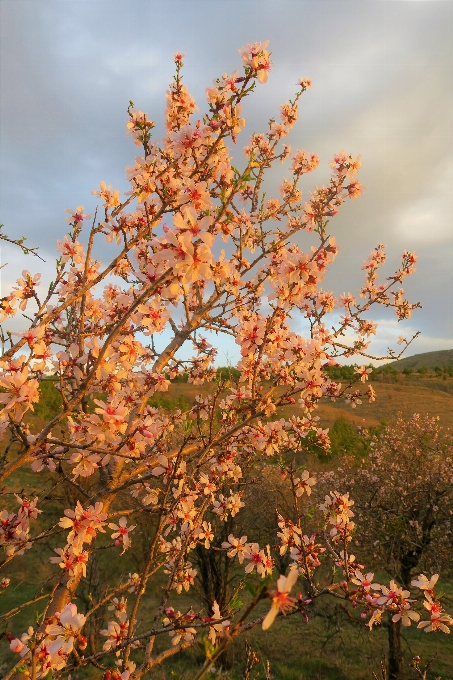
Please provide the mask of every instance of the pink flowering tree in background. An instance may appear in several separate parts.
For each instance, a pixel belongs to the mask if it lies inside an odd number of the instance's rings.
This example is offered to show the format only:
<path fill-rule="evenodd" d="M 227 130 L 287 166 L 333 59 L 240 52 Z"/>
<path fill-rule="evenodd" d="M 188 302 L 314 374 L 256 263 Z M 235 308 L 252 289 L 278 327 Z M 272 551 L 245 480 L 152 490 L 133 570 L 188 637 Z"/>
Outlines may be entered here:
<path fill-rule="evenodd" d="M 395 274 L 380 281 L 377 273 L 385 261 L 384 246 L 378 245 L 364 265 L 365 281 L 358 299 L 348 293 L 339 298 L 321 286 L 325 273 L 339 252 L 328 222 L 347 198 L 356 199 L 363 189 L 356 177 L 361 162 L 343 152 L 334 155 L 330 180 L 303 199 L 299 183 L 320 161 L 315 154 L 293 149 L 282 142 L 297 120 L 300 97 L 312 84 L 301 78 L 296 95 L 281 107 L 279 120 L 271 119 L 267 131 L 249 137 L 242 170 L 234 167 L 228 142 L 235 142 L 245 126 L 241 101 L 268 77 L 271 64 L 266 42 L 241 48 L 242 71 L 220 77 L 207 92 L 207 111 L 203 116 L 181 80 L 182 54 L 175 55 L 176 72 L 167 94 L 164 138 L 153 139 L 154 122 L 130 103 L 127 128 L 141 153 L 126 170 L 130 188 L 125 197 L 102 181 L 97 194 L 103 206 L 91 222 L 82 205 L 69 214 L 70 231 L 59 243 L 55 275 L 47 291 L 41 294 L 39 275 L 24 271 L 10 294 L 1 300 L 2 322 L 22 312 L 31 323 L 24 332 L 1 331 L 0 426 L 4 443 L 0 479 L 6 492 L 0 527 L 5 590 L 16 568 L 31 569 L 41 545 L 52 546 L 51 574 L 32 600 L 41 610 L 25 629 L 19 630 L 13 617 L 30 603 L 24 602 L 2 615 L 11 651 L 17 655 L 4 679 L 18 672 L 33 678 L 65 677 L 88 664 L 102 670 L 105 680 L 139 678 L 183 650 L 202 645 L 207 659 L 195 676 L 201 679 L 234 639 L 256 625 L 268 629 L 281 614 L 301 615 L 305 621 L 318 598 L 332 596 L 360 604 L 370 627 L 387 609 L 411 623 L 419 618 L 409 594 L 398 586 L 374 584 L 348 552 L 354 525 L 353 499 L 332 487 L 318 511 L 325 530 L 313 536 L 305 533 L 306 502 L 316 481 L 310 473 L 287 465 L 285 458 L 317 445 L 328 451 L 328 433 L 319 426 L 314 410 L 321 399 L 344 399 L 352 405 L 375 398 L 365 367 L 357 370 L 357 384 L 343 386 L 330 379 L 324 369 L 340 357 L 365 356 L 376 327 L 366 315 L 373 304 L 393 308 L 399 320 L 408 319 L 414 306 L 404 298 L 401 281 L 414 270 L 415 255 L 405 252 Z M 262 461 L 281 463 L 292 500 L 291 512 L 279 515 L 275 545 L 263 546 L 245 536 L 230 534 L 220 547 L 254 586 L 244 605 L 238 598 L 202 609 L 191 599 L 198 577 L 192 556 L 198 545 L 209 551 L 218 525 L 242 513 L 245 481 L 251 469 L 258 475 Z M 214 380 L 216 351 L 205 336 L 231 336 L 240 347 L 239 379 Z M 150 399 L 168 390 L 171 381 L 182 375 L 201 390 L 192 407 L 170 411 L 150 405 Z M 97 599 L 82 595 L 101 554 L 116 565 Z M 59 412 L 43 421 L 32 415 L 47 381 L 52 381 L 61 398 Z M 425 610 L 424 628 L 448 631 L 451 623 L 430 587 L 429 594 L 437 609 Z M 262 189 L 272 165 L 287 162 L 287 175 L 273 197 Z M 49 504 L 64 488 L 71 491 L 73 502 L 53 519 Z M 117 249 L 107 265 L 93 258 L 94 247 L 105 240 Z M 127 559 L 136 542 L 143 543 L 140 570 L 134 573 Z M 336 573 L 323 582 L 317 571 L 324 554 Z M 274 560 L 288 551 L 290 573 L 278 574 Z M 293 330 L 293 316 L 306 319 L 307 336 Z M 295 239 L 301 231 L 313 244 L 303 251 Z M 333 327 L 330 312 L 343 308 L 339 323 Z M 101 641 L 91 634 L 96 619 Z M 296 580 L 303 584 L 305 595 L 297 594 Z"/>
<path fill-rule="evenodd" d="M 442 430 L 438 423 L 438 418 L 422 417 L 418 413 L 407 419 L 400 414 L 378 435 L 364 434 L 369 444 L 370 454 L 359 462 L 353 457 L 345 457 L 334 472 L 324 473 L 319 480 L 318 489 L 335 487 L 347 491 L 353 498 L 357 524 L 352 545 L 353 551 L 382 571 L 386 571 L 393 580 L 392 594 L 383 590 L 386 599 L 402 597 L 403 588 L 408 599 L 411 586 L 423 591 L 425 595 L 424 607 L 431 613 L 431 620 L 422 620 L 418 626 L 428 631 L 437 630 L 447 632 L 450 619 L 433 596 L 438 574 L 429 579 L 423 574 L 438 570 L 445 575 L 451 575 L 451 553 L 453 545 L 453 438 L 450 432 Z M 396 615 L 388 608 L 389 664 L 391 677 L 398 677 L 403 671 L 403 656 L 401 646 L 401 626 L 409 626 L 414 615 L 408 612 L 408 617 Z M 374 619 L 381 614 L 376 609 Z"/>

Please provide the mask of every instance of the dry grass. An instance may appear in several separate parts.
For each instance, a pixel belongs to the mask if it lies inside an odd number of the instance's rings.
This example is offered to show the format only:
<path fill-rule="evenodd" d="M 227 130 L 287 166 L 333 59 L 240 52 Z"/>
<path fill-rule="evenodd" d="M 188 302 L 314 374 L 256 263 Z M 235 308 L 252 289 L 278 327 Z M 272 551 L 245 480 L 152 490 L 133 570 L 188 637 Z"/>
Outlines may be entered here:
<path fill-rule="evenodd" d="M 416 413 L 440 416 L 440 423 L 442 427 L 453 429 L 453 379 L 444 380 L 437 378 L 427 378 L 416 376 L 405 377 L 401 374 L 395 382 L 378 381 L 373 383 L 377 396 L 376 401 L 371 404 L 364 400 L 362 404 L 354 409 L 347 405 L 343 400 L 333 401 L 322 401 L 316 411 L 323 427 L 331 427 L 337 418 L 341 416 L 345 417 L 355 424 L 370 427 L 378 425 L 382 420 L 389 421 L 400 410 L 406 417 Z M 213 389 L 212 384 L 197 386 L 185 383 L 176 383 L 171 385 L 168 394 L 169 400 L 185 399 L 188 405 L 193 405 L 197 394 L 208 395 Z M 300 415 L 301 410 L 293 406 L 281 410 L 281 414 Z"/>

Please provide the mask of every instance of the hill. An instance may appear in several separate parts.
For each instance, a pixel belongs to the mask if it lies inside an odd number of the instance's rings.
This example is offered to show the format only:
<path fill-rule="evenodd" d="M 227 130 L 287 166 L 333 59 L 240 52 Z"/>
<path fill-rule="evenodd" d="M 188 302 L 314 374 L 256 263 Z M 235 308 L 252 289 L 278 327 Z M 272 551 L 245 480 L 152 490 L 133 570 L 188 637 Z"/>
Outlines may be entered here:
<path fill-rule="evenodd" d="M 398 370 L 409 369 L 417 370 L 418 368 L 425 367 L 429 369 L 438 366 L 441 368 L 453 367 L 453 349 L 444 350 L 422 353 L 408 356 L 396 361 L 394 361 L 386 365 Z"/>

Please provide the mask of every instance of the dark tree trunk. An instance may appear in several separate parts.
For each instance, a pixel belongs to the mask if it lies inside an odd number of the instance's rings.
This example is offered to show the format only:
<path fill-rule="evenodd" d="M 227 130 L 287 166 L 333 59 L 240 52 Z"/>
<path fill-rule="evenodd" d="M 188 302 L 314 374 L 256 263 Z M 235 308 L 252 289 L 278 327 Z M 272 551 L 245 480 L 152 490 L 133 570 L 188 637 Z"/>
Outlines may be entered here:
<path fill-rule="evenodd" d="M 212 607 L 214 600 L 218 603 L 221 612 L 224 611 L 229 599 L 229 574 L 230 560 L 227 556 L 225 551 L 215 551 L 211 549 L 207 549 L 202 545 L 198 544 L 195 549 L 196 559 L 196 565 L 198 569 L 198 576 L 200 585 L 201 595 L 206 605 L 209 616 L 213 613 Z"/>
<path fill-rule="evenodd" d="M 388 611 L 388 641 L 389 645 L 388 662 L 388 666 L 389 680 L 400 680 L 403 676 L 403 659 L 401 647 L 401 620 L 395 623 L 392 620 L 392 613 Z"/>

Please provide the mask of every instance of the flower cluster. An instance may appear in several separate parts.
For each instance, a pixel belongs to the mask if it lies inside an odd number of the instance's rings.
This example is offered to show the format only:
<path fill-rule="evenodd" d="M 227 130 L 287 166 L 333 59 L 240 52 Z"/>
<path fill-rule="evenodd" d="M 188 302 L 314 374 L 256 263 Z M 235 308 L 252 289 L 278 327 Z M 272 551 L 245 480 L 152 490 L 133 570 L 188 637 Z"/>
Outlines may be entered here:
<path fill-rule="evenodd" d="M 230 533 L 227 541 L 222 543 L 222 548 L 228 551 L 228 557 L 232 558 L 236 556 L 241 564 L 246 560 L 248 563 L 245 567 L 245 573 L 249 574 L 255 572 L 263 578 L 272 574 L 274 566 L 274 560 L 271 556 L 269 544 L 265 549 L 260 549 L 259 544 L 254 542 L 248 543 L 247 536 L 242 536 L 241 539 L 237 539 Z"/>
<path fill-rule="evenodd" d="M 31 501 L 26 498 L 21 498 L 17 495 L 15 496 L 20 507 L 16 514 L 3 509 L 0 513 L 0 546 L 3 546 L 7 555 L 11 557 L 16 554 L 20 555 L 27 549 L 31 547 L 29 540 L 30 536 L 30 520 L 37 518 L 42 511 L 37 509 L 38 497 Z"/>
<path fill-rule="evenodd" d="M 104 642 L 103 649 L 106 651 L 113 649 L 124 641 L 127 636 L 129 625 L 127 610 L 127 601 L 123 596 L 120 600 L 117 598 L 113 598 L 107 610 L 114 611 L 116 621 L 109 621 L 106 629 L 100 631 L 101 635 L 108 639 Z"/>
<path fill-rule="evenodd" d="M 19 653 L 30 675 L 33 667 L 33 676 L 39 679 L 47 676 L 49 672 L 61 670 L 66 666 L 68 656 L 74 651 L 75 645 L 82 651 L 87 647 L 87 640 L 80 632 L 84 625 L 86 620 L 85 616 L 78 612 L 75 604 L 69 603 L 47 623 L 42 631 L 36 631 L 31 627 L 19 638 L 8 635 L 11 651 Z"/>
<path fill-rule="evenodd" d="M 67 571 L 72 579 L 76 579 L 86 575 L 86 567 L 89 557 L 88 551 L 84 550 L 84 544 L 91 544 L 98 531 L 104 532 L 103 527 L 108 514 L 103 511 L 103 503 L 99 502 L 94 505 L 84 509 L 78 501 L 75 509 L 66 509 L 64 513 L 66 516 L 60 519 L 59 526 L 65 529 L 70 529 L 67 539 L 67 545 L 63 548 L 56 548 L 54 551 L 58 557 L 51 557 L 49 561 L 59 565 L 61 569 Z"/>
<path fill-rule="evenodd" d="M 438 575 L 436 574 L 429 579 L 422 573 L 417 579 L 412 581 L 411 585 L 422 590 L 425 599 L 423 604 L 429 615 L 429 620 L 422 621 L 417 625 L 426 632 L 441 631 L 445 633 L 450 633 L 450 629 L 453 625 L 453 618 L 445 612 L 439 600 L 434 593 L 434 588 L 438 580 Z"/>
<path fill-rule="evenodd" d="M 355 524 L 350 519 L 355 516 L 350 508 L 354 505 L 354 501 L 349 498 L 349 493 L 343 494 L 339 494 L 336 490 L 325 497 L 325 502 L 318 507 L 324 514 L 327 525 L 333 525 L 330 531 L 330 535 L 335 543 L 349 542 L 352 538 L 351 534 Z"/>

